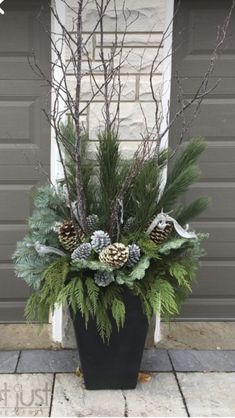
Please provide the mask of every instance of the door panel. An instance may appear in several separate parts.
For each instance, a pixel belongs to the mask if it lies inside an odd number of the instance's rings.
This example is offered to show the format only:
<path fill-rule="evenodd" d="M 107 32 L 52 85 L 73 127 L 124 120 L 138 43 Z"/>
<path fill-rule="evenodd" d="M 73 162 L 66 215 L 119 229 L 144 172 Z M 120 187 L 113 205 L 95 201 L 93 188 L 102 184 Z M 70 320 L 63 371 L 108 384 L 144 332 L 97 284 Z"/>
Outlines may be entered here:
<path fill-rule="evenodd" d="M 0 312 L 0 322 L 23 322 L 23 312 L 25 301 L 29 294 L 29 290 L 22 280 L 15 277 L 11 257 L 15 249 L 16 241 L 21 240 L 27 231 L 26 220 L 32 211 L 32 204 L 30 194 L 33 188 L 45 180 L 44 171 L 49 173 L 50 155 L 50 128 L 42 111 L 50 102 L 49 90 L 32 69 L 34 54 L 40 67 L 49 78 L 50 74 L 50 48 L 49 39 L 44 28 L 50 29 L 50 14 L 47 0 L 7 0 L 4 4 L 5 15 L 0 15 L 0 203 Z M 43 165 L 43 170 L 39 168 Z"/>
<path fill-rule="evenodd" d="M 189 204 L 193 199 L 202 195 L 208 195 L 212 199 L 209 208 L 193 224 L 199 231 L 211 233 L 209 239 L 205 242 L 206 256 L 203 260 L 196 282 L 193 287 L 193 294 L 185 303 L 180 319 L 235 319 L 235 172 L 235 17 L 233 13 L 224 47 L 219 54 L 216 66 L 209 83 L 208 88 L 219 84 L 202 103 L 199 114 L 190 127 L 186 138 L 202 136 L 207 142 L 208 148 L 199 161 L 202 174 L 200 181 L 191 187 L 183 200 Z M 174 51 L 172 73 L 171 108 L 171 118 L 178 108 L 177 98 L 179 81 L 187 98 L 192 98 L 201 81 L 208 67 L 213 49 L 215 45 L 218 26 L 222 24 L 229 11 L 231 4 L 231 0 L 182 0 L 174 24 Z M 179 119 L 170 132 L 170 146 L 175 147 L 181 132 L 182 123 Z M 192 106 L 186 114 L 187 120 L 192 119 L 196 107 Z"/>

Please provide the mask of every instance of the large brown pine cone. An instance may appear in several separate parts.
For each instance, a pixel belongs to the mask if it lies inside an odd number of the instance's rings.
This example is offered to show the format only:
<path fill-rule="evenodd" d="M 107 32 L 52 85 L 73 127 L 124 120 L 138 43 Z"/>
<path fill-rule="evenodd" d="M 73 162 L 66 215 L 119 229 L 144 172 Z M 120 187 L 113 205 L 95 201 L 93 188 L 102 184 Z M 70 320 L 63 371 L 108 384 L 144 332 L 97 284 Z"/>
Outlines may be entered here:
<path fill-rule="evenodd" d="M 150 232 L 149 237 L 155 244 L 160 244 L 166 240 L 169 236 L 171 233 L 173 228 L 173 224 L 170 222 L 168 222 L 165 227 L 164 229 L 161 229 L 157 226 Z"/>
<path fill-rule="evenodd" d="M 67 251 L 72 251 L 77 247 L 84 237 L 84 235 L 80 227 L 77 225 L 71 220 L 67 220 L 63 222 L 63 223 L 59 228 L 58 233 L 58 237 L 61 244 Z"/>
<path fill-rule="evenodd" d="M 100 261 L 104 263 L 113 268 L 119 268 L 123 267 L 126 263 L 128 259 L 129 255 L 129 248 L 124 245 L 125 244 L 119 243 L 113 243 L 115 244 L 111 244 L 103 249 L 100 253 L 99 256 Z"/>

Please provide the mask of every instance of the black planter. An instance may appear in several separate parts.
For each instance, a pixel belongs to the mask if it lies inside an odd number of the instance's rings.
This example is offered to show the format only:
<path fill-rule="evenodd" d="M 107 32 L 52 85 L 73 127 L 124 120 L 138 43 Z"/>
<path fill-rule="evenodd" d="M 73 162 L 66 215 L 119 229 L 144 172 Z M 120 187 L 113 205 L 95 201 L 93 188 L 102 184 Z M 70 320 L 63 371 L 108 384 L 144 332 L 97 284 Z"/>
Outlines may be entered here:
<path fill-rule="evenodd" d="M 79 312 L 74 316 L 71 312 L 77 341 L 82 370 L 84 377 L 86 388 L 91 390 L 100 389 L 134 389 L 136 386 L 141 361 L 148 328 L 148 323 L 146 317 L 143 313 L 140 301 L 138 298 L 128 293 L 125 296 L 126 312 L 125 327 L 118 332 L 116 325 L 113 323 L 113 331 L 108 345 L 103 343 L 97 331 L 95 321 L 90 320 L 86 330 L 84 320 Z"/>

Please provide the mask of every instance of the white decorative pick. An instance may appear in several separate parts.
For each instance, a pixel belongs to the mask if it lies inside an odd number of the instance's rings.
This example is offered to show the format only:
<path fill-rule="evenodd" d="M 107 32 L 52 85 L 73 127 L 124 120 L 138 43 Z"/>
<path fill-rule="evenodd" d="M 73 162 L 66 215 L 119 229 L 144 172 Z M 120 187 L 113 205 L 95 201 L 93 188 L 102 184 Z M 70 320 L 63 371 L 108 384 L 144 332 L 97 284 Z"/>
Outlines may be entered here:
<path fill-rule="evenodd" d="M 163 211 L 157 215 L 154 219 L 149 226 L 147 230 L 147 234 L 151 233 L 155 227 L 157 227 L 162 230 L 164 230 L 166 226 L 169 222 L 173 223 L 173 225 L 177 233 L 182 237 L 188 239 L 194 239 L 198 236 L 193 232 L 189 232 L 185 229 L 173 218 L 167 214 L 163 213 Z"/>
<path fill-rule="evenodd" d="M 62 251 L 56 248 L 50 246 L 46 246 L 41 244 L 38 242 L 34 245 L 35 249 L 40 256 L 43 256 L 47 254 L 52 253 L 56 254 L 60 256 L 66 256 L 66 254 Z"/>

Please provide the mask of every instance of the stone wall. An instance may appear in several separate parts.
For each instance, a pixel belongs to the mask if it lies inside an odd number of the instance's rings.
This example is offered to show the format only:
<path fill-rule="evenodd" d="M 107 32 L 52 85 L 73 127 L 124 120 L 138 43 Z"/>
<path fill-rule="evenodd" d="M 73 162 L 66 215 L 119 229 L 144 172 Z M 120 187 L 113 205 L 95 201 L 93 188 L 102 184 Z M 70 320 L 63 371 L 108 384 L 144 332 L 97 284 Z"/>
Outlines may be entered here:
<path fill-rule="evenodd" d="M 133 152 L 141 138 L 141 134 L 144 130 L 144 117 L 150 129 L 153 122 L 155 107 L 153 103 L 150 91 L 149 78 L 150 67 L 160 41 L 165 22 L 165 4 L 164 0 L 126 0 L 125 5 L 131 15 L 131 19 L 134 21 L 125 37 L 124 53 L 128 57 L 121 70 L 121 78 L 122 88 L 120 112 L 121 125 L 119 135 L 123 150 L 126 154 Z M 97 136 L 97 132 L 102 126 L 102 96 L 98 95 L 84 114 L 84 121 L 88 129 L 90 140 L 95 141 Z M 113 9 L 108 7 L 104 24 L 105 33 L 104 38 L 105 49 L 108 54 L 114 40 L 115 22 Z M 93 1 L 90 1 L 83 17 L 83 23 L 84 37 L 88 36 L 97 20 L 97 12 Z M 100 63 L 99 57 L 100 37 L 98 30 L 88 42 L 88 52 L 93 65 L 96 69 Z M 75 346 L 73 331 L 68 316 L 65 311 L 63 327 L 63 346 L 70 347 Z M 66 18 L 66 24 L 70 31 L 74 30 L 74 20 L 75 14 L 72 9 L 76 8 L 77 0 L 67 0 L 68 4 Z M 125 24 L 122 10 L 123 0 L 116 0 L 119 21 L 118 26 L 118 41 L 122 39 Z M 85 104 L 91 96 L 91 86 L 89 77 L 82 77 L 82 99 Z M 75 95 L 75 79 L 72 68 L 69 66 L 67 78 L 71 94 Z M 156 90 L 161 88 L 162 80 L 161 67 L 154 78 Z M 95 75 L 98 84 L 102 78 L 102 74 L 98 68 Z M 153 332 L 154 328 L 152 325 L 148 345 L 153 341 Z M 87 69 L 87 62 L 84 55 L 83 69 Z M 66 51 L 66 58 L 69 59 L 69 51 Z M 114 97 L 114 106 L 118 97 Z"/>
<path fill-rule="evenodd" d="M 149 128 L 153 122 L 154 112 L 155 108 L 152 101 L 149 82 L 149 73 L 151 64 L 162 36 L 162 31 L 164 27 L 164 0 L 126 0 L 125 7 L 130 15 L 130 21 L 134 21 L 131 25 L 126 35 L 123 55 L 128 57 L 122 65 L 121 76 L 122 92 L 121 97 L 120 116 L 121 120 L 120 133 L 120 140 L 130 144 L 127 145 L 133 148 L 136 142 L 140 140 L 144 127 L 144 123 L 143 112 L 144 112 Z M 84 116 L 89 131 L 91 141 L 96 139 L 97 130 L 102 126 L 102 97 L 99 93 Z M 102 75 L 101 71 L 98 67 L 101 63 L 99 55 L 100 49 L 100 35 L 98 31 L 91 38 L 88 43 L 88 50 L 89 56 L 92 61 L 92 65 L 96 70 L 96 79 L 98 83 L 102 81 Z M 105 33 L 104 38 L 105 52 L 108 53 L 114 41 L 115 22 L 113 9 L 111 0 L 111 5 L 107 10 L 104 22 L 104 27 Z M 97 20 L 97 12 L 93 1 L 90 1 L 85 10 L 83 18 L 84 39 L 88 36 L 94 25 Z M 118 41 L 122 40 L 124 27 L 123 10 L 122 12 L 123 0 L 116 0 L 118 17 Z M 76 7 L 77 0 L 70 0 L 67 9 L 66 23 L 68 28 L 73 31 L 75 27 L 74 19 L 75 15 L 72 9 Z M 85 103 L 91 96 L 91 83 L 89 77 L 83 77 L 82 82 L 82 99 Z M 74 78 L 72 67 L 68 68 L 68 85 L 73 95 L 75 94 L 75 76 Z M 157 91 L 161 84 L 161 68 L 154 77 L 154 83 Z M 87 62 L 84 55 L 83 66 L 84 72 L 87 67 Z M 115 106 L 116 96 L 113 100 Z M 70 53 L 67 51 L 67 59 Z M 129 148 L 125 145 L 125 149 Z"/>

